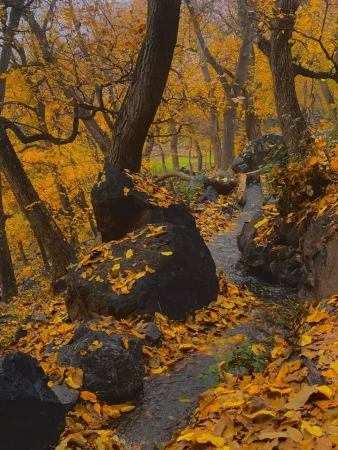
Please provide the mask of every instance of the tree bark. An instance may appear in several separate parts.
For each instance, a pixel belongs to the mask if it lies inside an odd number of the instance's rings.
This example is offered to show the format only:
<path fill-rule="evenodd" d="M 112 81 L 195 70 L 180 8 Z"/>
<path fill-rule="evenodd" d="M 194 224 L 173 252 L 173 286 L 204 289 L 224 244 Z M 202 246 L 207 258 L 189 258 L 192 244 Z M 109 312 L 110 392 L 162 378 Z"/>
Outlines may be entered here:
<path fill-rule="evenodd" d="M 28 259 L 25 253 L 23 245 L 23 242 L 20 240 L 18 243 L 18 249 L 21 255 L 22 259 L 23 262 L 26 267 L 28 264 Z"/>
<path fill-rule="evenodd" d="M 199 144 L 198 138 L 197 140 L 195 137 L 194 141 L 196 150 L 198 164 L 197 169 L 198 172 L 201 172 L 203 168 L 203 156 L 201 148 Z"/>
<path fill-rule="evenodd" d="M 335 100 L 335 99 L 331 90 L 325 81 L 321 81 L 320 83 L 320 87 L 324 98 L 328 106 L 333 119 L 337 122 L 338 117 L 337 106 Z"/>
<path fill-rule="evenodd" d="M 64 237 L 62 232 L 56 223 L 45 205 L 40 199 L 27 175 L 11 143 L 3 126 L 0 126 L 0 162 L 3 172 L 20 207 L 30 224 L 37 239 L 41 242 L 47 253 L 48 257 L 52 265 L 52 275 L 54 280 L 67 274 L 67 267 L 76 261 L 76 256 L 74 251 Z"/>
<path fill-rule="evenodd" d="M 56 185 L 58 194 L 62 209 L 62 214 L 65 218 L 67 222 L 67 227 L 69 231 L 70 238 L 70 242 L 73 247 L 79 246 L 79 242 L 78 235 L 75 223 L 75 213 L 66 188 L 62 183 L 56 174 Z"/>
<path fill-rule="evenodd" d="M 148 13 L 147 30 L 137 62 L 131 83 L 115 123 L 110 154 L 110 161 L 120 169 L 128 169 L 135 173 L 141 169 L 142 150 L 148 131 L 153 121 L 164 91 L 170 68 L 177 39 L 181 0 L 148 0 Z"/>
<path fill-rule="evenodd" d="M 209 131 L 211 144 L 214 157 L 214 161 L 217 167 L 221 168 L 221 161 L 222 147 L 218 132 L 219 128 L 218 119 L 218 112 L 216 106 L 212 107 L 209 116 Z"/>
<path fill-rule="evenodd" d="M 144 158 L 146 161 L 150 161 L 151 155 L 154 147 L 155 141 L 154 137 L 149 137 L 147 144 L 144 151 Z"/>
<path fill-rule="evenodd" d="M 176 126 L 174 119 L 170 119 L 169 124 L 169 129 L 171 134 L 170 143 L 170 150 L 172 161 L 172 163 L 174 171 L 178 171 L 180 167 L 179 168 L 178 147 L 178 138 Z"/>
<path fill-rule="evenodd" d="M 295 14 L 299 6 L 299 2 L 295 0 L 279 0 L 275 2 L 274 17 L 271 24 L 271 56 L 270 60 L 273 78 L 274 94 L 278 117 L 283 135 L 290 152 L 295 155 L 304 156 L 312 141 L 312 136 L 302 115 L 296 92 L 294 77 L 295 76 L 292 58 L 290 39 L 291 40 L 295 22 Z"/>
<path fill-rule="evenodd" d="M 9 302 L 13 296 L 17 296 L 18 292 L 14 270 L 6 233 L 6 228 L 5 226 L 7 217 L 4 212 L 2 199 L 2 195 L 1 172 L 0 175 L 0 275 L 1 293 L 2 301 Z"/>
<path fill-rule="evenodd" d="M 235 139 L 236 127 L 236 116 L 237 106 L 232 106 L 229 108 L 225 109 L 224 113 L 223 124 L 223 141 L 222 146 L 221 165 L 221 169 L 226 170 L 230 167 L 235 157 L 234 143 Z"/>
<path fill-rule="evenodd" d="M 89 208 L 89 206 L 86 200 L 85 194 L 82 188 L 80 188 L 78 192 L 77 198 L 77 202 L 80 207 L 87 215 L 89 222 L 90 226 L 94 236 L 97 237 L 97 231 L 95 223 L 93 217 L 92 213 Z"/>
<path fill-rule="evenodd" d="M 255 113 L 254 106 L 254 98 L 252 93 L 245 92 L 246 96 L 245 103 L 245 124 L 246 134 L 248 141 L 251 141 L 260 136 L 261 136 L 261 125 L 259 119 Z"/>

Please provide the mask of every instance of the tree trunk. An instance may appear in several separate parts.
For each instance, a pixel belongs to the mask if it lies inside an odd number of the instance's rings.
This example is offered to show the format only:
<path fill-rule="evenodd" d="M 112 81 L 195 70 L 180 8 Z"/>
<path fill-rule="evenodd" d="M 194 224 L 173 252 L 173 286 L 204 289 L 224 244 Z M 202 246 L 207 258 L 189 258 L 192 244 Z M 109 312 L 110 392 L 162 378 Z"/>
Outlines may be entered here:
<path fill-rule="evenodd" d="M 62 208 L 62 212 L 65 217 L 67 222 L 67 226 L 69 230 L 70 238 L 70 242 L 72 246 L 79 246 L 78 234 L 75 223 L 75 213 L 68 195 L 68 193 L 65 187 L 57 177 L 56 181 L 56 185 L 60 201 Z"/>
<path fill-rule="evenodd" d="M 25 266 L 28 265 L 28 259 L 25 253 L 23 245 L 23 242 L 20 240 L 18 243 L 18 249 L 21 255 L 22 260 Z"/>
<path fill-rule="evenodd" d="M 294 0 L 278 0 L 275 4 L 275 15 L 271 25 L 271 56 L 270 60 L 273 78 L 274 94 L 278 117 L 283 135 L 290 152 L 295 155 L 304 156 L 309 147 L 312 142 L 311 134 L 303 117 L 301 111 L 297 97 L 294 78 L 294 73 L 290 40 L 291 40 L 295 22 L 295 14 L 299 5 L 298 1 Z"/>
<path fill-rule="evenodd" d="M 47 253 L 48 257 L 52 265 L 52 275 L 54 280 L 67 274 L 67 267 L 76 261 L 76 256 L 74 251 L 64 237 L 62 232 L 53 219 L 50 213 L 43 202 L 42 202 L 28 177 L 9 139 L 3 126 L 0 126 L 0 164 L 15 197 L 21 209 L 25 215 L 31 226 L 37 239 L 41 242 Z"/>
<path fill-rule="evenodd" d="M 170 68 L 177 39 L 180 12 L 181 0 L 148 0 L 148 17 L 146 33 L 129 88 L 115 123 L 110 154 L 110 161 L 121 169 L 128 169 L 135 173 L 141 169 L 142 150 L 148 131 L 153 121 L 164 91 Z"/>
<path fill-rule="evenodd" d="M 97 231 L 93 217 L 92 213 L 89 208 L 89 206 L 86 200 L 84 191 L 80 188 L 78 192 L 77 199 L 78 204 L 80 207 L 87 215 L 90 225 L 92 231 L 94 236 L 97 237 Z"/>
<path fill-rule="evenodd" d="M 246 133 L 248 141 L 251 141 L 257 137 L 261 136 L 261 127 L 260 120 L 255 113 L 254 106 L 254 98 L 252 93 L 245 92 L 246 96 L 245 103 L 245 125 Z"/>
<path fill-rule="evenodd" d="M 178 147 L 178 138 L 176 126 L 174 119 L 170 119 L 169 124 L 169 129 L 171 134 L 170 145 L 170 150 L 172 161 L 173 169 L 174 171 L 178 171 L 180 167 L 179 168 Z"/>
<path fill-rule="evenodd" d="M 223 170 L 228 170 L 232 163 L 235 157 L 234 146 L 235 141 L 236 123 L 236 106 L 232 106 L 224 111 L 223 134 L 223 143 L 222 147 L 221 168 Z"/>
<path fill-rule="evenodd" d="M 150 161 L 151 155 L 154 147 L 155 141 L 154 137 L 149 137 L 147 144 L 144 151 L 144 158 L 146 161 Z"/>
<path fill-rule="evenodd" d="M 214 161 L 217 167 L 221 168 L 221 161 L 222 147 L 218 132 L 219 128 L 218 121 L 218 112 L 216 106 L 213 106 L 210 112 L 209 119 L 209 129 L 210 139 L 212 147 L 212 151 L 214 156 Z"/>
<path fill-rule="evenodd" d="M 9 302 L 12 297 L 18 294 L 18 292 L 14 270 L 7 238 L 6 230 L 5 226 L 6 222 L 6 216 L 3 209 L 2 195 L 1 174 L 0 172 L 0 274 L 1 294 L 1 298 L 5 303 Z"/>
<path fill-rule="evenodd" d="M 197 155 L 197 159 L 198 163 L 197 171 L 200 172 L 203 170 L 203 156 L 201 148 L 197 139 L 195 137 L 194 141 Z"/>
<path fill-rule="evenodd" d="M 337 121 L 338 116 L 336 102 L 331 90 L 325 81 L 321 81 L 320 83 L 320 87 L 324 98 L 328 106 L 333 120 Z"/>

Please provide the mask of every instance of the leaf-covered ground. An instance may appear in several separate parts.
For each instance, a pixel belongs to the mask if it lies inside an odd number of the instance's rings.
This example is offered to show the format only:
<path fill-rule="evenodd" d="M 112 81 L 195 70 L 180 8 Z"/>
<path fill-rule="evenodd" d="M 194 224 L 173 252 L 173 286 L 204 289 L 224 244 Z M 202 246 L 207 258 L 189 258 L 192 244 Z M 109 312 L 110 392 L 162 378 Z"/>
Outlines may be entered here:
<path fill-rule="evenodd" d="M 97 401 L 95 394 L 81 390 L 83 375 L 81 369 L 58 367 L 57 350 L 71 339 L 78 324 L 69 322 L 62 296 L 52 297 L 48 291 L 38 297 L 26 296 L 24 303 L 22 298 L 17 299 L 11 306 L 2 307 L 2 314 L 13 313 L 17 314 L 17 320 L 9 321 L 1 326 L 2 353 L 21 351 L 28 353 L 37 358 L 50 379 L 50 384 L 65 384 L 80 391 L 80 400 L 75 409 L 67 416 L 67 427 L 57 449 L 78 448 L 111 449 L 116 443 L 113 437 L 115 432 L 108 427 L 111 421 L 134 408 L 133 404 L 107 405 Z M 208 351 L 213 341 L 226 329 L 232 328 L 245 321 L 248 311 L 259 304 L 250 294 L 226 282 L 220 275 L 220 293 L 217 301 L 197 313 L 195 318 L 189 318 L 186 322 L 170 321 L 159 313 L 154 320 L 162 333 L 161 347 L 144 346 L 145 370 L 147 375 L 159 376 L 188 354 Z M 143 339 L 145 337 L 137 331 L 144 321 L 139 315 L 118 321 L 112 317 L 101 317 L 94 323 L 90 325 L 93 329 L 104 331 L 109 334 L 114 333 L 123 333 Z M 27 336 L 9 345 L 18 325 L 32 310 L 43 319 L 22 326 L 28 332 Z M 101 342 L 93 342 L 89 351 L 94 351 L 100 348 Z M 41 306 L 37 309 L 33 307 L 37 301 Z M 128 352 L 128 341 L 125 345 Z"/>
<path fill-rule="evenodd" d="M 200 406 L 196 411 L 189 427 L 182 432 L 169 446 L 170 450 L 187 448 L 196 449 L 212 448 L 256 450 L 285 449 L 328 450 L 337 448 L 338 442 L 338 364 L 337 360 L 338 344 L 338 296 L 334 296 L 327 301 L 323 301 L 315 306 L 310 306 L 299 330 L 299 338 L 293 342 L 283 342 L 271 352 L 273 360 L 262 373 L 245 376 L 236 376 L 226 372 L 226 367 L 220 368 L 224 381 L 216 389 L 207 391 L 201 398 Z"/>

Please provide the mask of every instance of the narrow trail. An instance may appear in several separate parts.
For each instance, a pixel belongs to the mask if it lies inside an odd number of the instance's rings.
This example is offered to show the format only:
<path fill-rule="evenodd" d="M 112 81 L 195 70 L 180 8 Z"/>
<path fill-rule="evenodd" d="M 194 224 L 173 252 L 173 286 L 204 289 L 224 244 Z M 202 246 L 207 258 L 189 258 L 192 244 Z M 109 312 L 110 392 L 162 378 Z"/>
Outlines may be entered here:
<path fill-rule="evenodd" d="M 122 416 L 116 424 L 118 437 L 124 440 L 127 446 L 156 444 L 157 448 L 162 448 L 169 442 L 176 430 L 184 428 L 187 424 L 191 415 L 197 407 L 199 394 L 216 385 L 218 381 L 217 375 L 210 369 L 218 362 L 218 358 L 231 351 L 237 344 L 233 337 L 237 334 L 245 334 L 249 342 L 256 343 L 271 344 L 274 333 L 286 334 L 288 330 L 276 328 L 276 317 L 271 317 L 267 306 L 254 312 L 251 319 L 246 323 L 226 332 L 223 337 L 216 340 L 211 351 L 188 356 L 178 363 L 170 370 L 160 375 L 152 376 L 145 380 L 144 390 L 141 398 L 133 411 Z M 274 286 L 249 273 L 241 262 L 241 255 L 237 247 L 237 237 L 245 222 L 249 220 L 260 207 L 262 202 L 262 197 L 259 186 L 252 185 L 247 188 L 247 203 L 243 211 L 234 222 L 230 230 L 224 235 L 215 236 L 214 240 L 208 245 L 217 267 L 217 271 L 223 271 L 230 281 L 251 291 L 260 299 L 268 304 L 281 304 L 289 296 L 290 291 L 281 286 Z"/>

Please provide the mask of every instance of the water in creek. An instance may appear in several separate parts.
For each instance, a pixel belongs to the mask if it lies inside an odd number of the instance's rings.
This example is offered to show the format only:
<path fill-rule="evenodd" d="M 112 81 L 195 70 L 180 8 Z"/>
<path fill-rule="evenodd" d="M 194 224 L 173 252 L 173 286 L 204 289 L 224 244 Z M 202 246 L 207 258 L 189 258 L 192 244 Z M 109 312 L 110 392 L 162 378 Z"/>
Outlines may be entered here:
<path fill-rule="evenodd" d="M 229 330 L 224 337 L 215 342 L 214 347 L 209 353 L 198 353 L 192 356 L 188 356 L 178 363 L 170 370 L 160 375 L 153 376 L 145 380 L 143 394 L 133 411 L 122 416 L 117 426 L 117 434 L 119 438 L 125 440 L 127 446 L 155 444 L 158 448 L 162 448 L 169 442 L 176 430 L 184 428 L 187 424 L 191 415 L 197 406 L 199 394 L 216 385 L 218 381 L 216 374 L 210 370 L 218 361 L 218 357 L 230 352 L 236 343 L 232 336 L 238 333 L 245 334 L 251 342 L 269 344 L 276 329 L 272 318 L 269 322 L 269 313 L 263 308 L 256 312 L 253 320 L 246 323 L 233 330 Z M 226 234 L 215 237 L 209 247 L 218 269 L 224 272 L 230 281 L 251 290 L 256 296 L 269 303 L 282 303 L 291 292 L 280 286 L 273 286 L 249 273 L 240 260 L 242 256 L 237 248 L 237 237 L 246 221 L 248 221 L 261 206 L 262 198 L 259 186 L 251 185 L 247 191 L 248 196 L 246 205 L 243 211 Z M 277 330 L 282 334 L 286 330 Z"/>
<path fill-rule="evenodd" d="M 248 269 L 241 261 L 241 254 L 237 246 L 237 237 L 240 233 L 245 223 L 249 221 L 256 212 L 260 209 L 262 202 L 262 196 L 260 186 L 256 184 L 252 184 L 247 187 L 247 201 L 242 213 L 239 216 L 232 224 L 226 234 L 219 235 L 215 236 L 211 243 L 208 245 L 217 267 L 217 269 L 223 271 L 229 281 L 248 290 L 263 301 L 271 303 L 281 304 L 287 298 L 293 295 L 294 291 L 284 286 L 277 286 L 270 283 L 259 277 Z"/>

